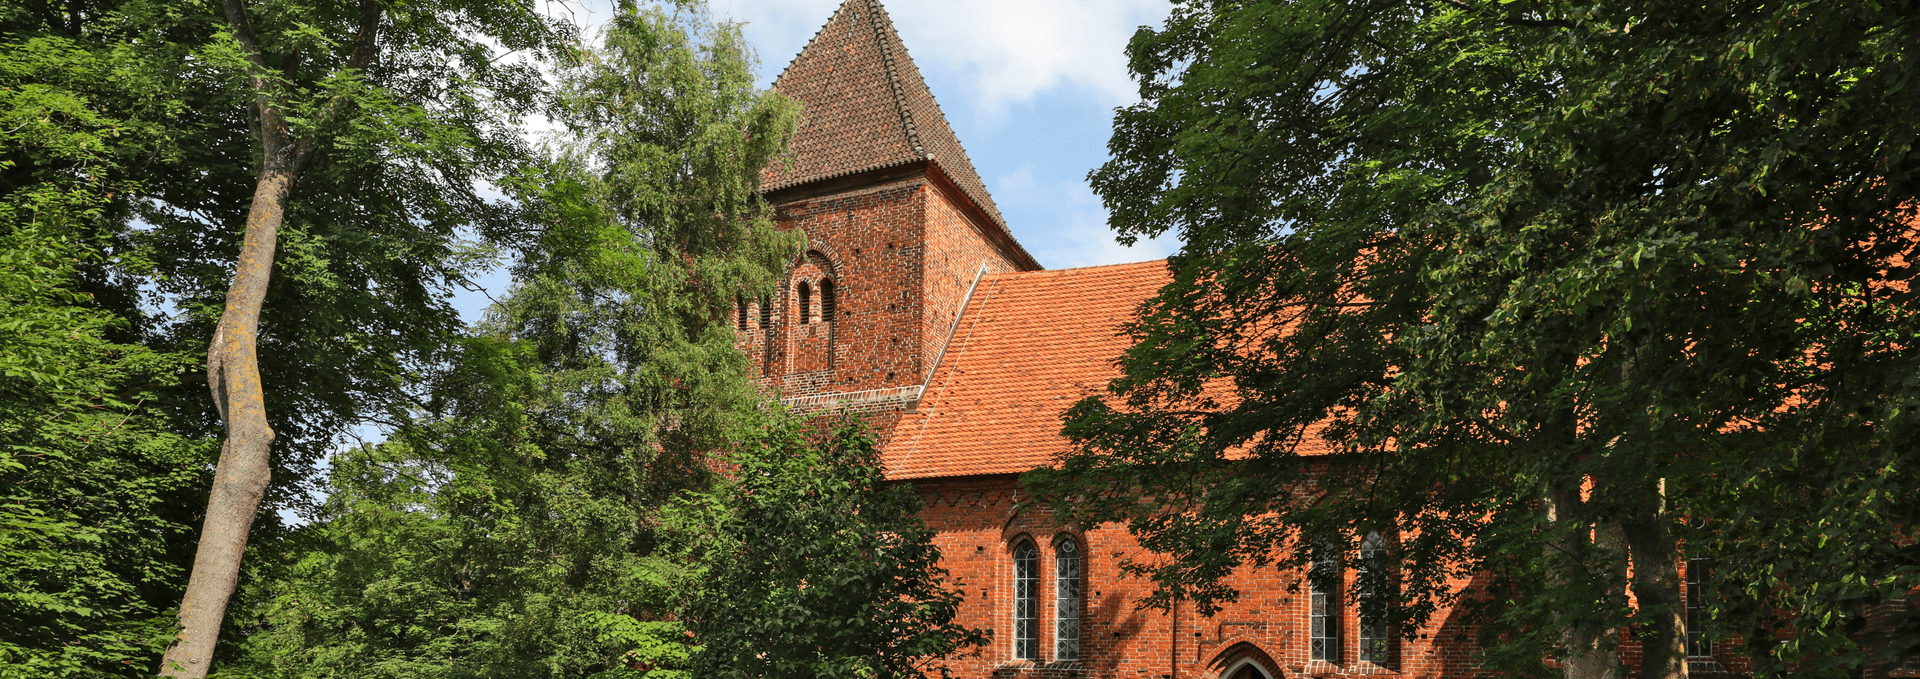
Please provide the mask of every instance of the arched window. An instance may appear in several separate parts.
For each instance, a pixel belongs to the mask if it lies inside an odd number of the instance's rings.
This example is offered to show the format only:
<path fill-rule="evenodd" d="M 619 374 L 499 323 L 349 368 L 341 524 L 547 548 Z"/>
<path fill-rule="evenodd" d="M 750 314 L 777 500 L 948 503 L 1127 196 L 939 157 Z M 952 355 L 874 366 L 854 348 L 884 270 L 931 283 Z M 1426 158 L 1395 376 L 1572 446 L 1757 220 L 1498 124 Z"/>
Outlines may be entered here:
<path fill-rule="evenodd" d="M 1037 548 L 1030 542 L 1023 541 L 1014 549 L 1014 656 L 1016 660 L 1037 660 L 1037 598 L 1039 586 L 1039 561 Z"/>
<path fill-rule="evenodd" d="M 737 312 L 737 330 L 744 331 L 748 329 L 748 306 L 747 302 L 743 296 L 736 296 Z"/>
<path fill-rule="evenodd" d="M 1705 637 L 1706 625 L 1707 587 L 1711 573 L 1712 561 L 1707 558 L 1688 558 L 1685 579 L 1685 630 L 1687 657 L 1694 659 L 1711 659 L 1713 655 L 1712 642 Z"/>
<path fill-rule="evenodd" d="M 821 305 L 821 320 L 825 322 L 831 322 L 835 320 L 836 295 L 836 287 L 832 279 L 823 279 L 820 283 Z"/>
<path fill-rule="evenodd" d="M 798 282 L 798 307 L 797 311 L 800 324 L 808 324 L 811 320 L 811 312 L 812 292 L 809 284 L 805 281 Z"/>
<path fill-rule="evenodd" d="M 1063 536 L 1055 542 L 1056 585 L 1055 660 L 1075 660 L 1079 658 L 1084 591 L 1083 568 L 1084 562 L 1076 541 L 1069 536 Z"/>
<path fill-rule="evenodd" d="M 1310 659 L 1335 663 L 1340 662 L 1340 616 L 1341 598 L 1339 592 L 1343 570 L 1337 549 L 1332 548 L 1322 548 L 1314 561 L 1309 575 L 1310 593 Z"/>
<path fill-rule="evenodd" d="M 772 324 L 772 311 L 771 298 L 767 296 L 762 296 L 759 300 L 759 322 L 762 330 L 766 330 L 770 328 Z"/>
<path fill-rule="evenodd" d="M 1356 583 L 1360 589 L 1359 660 L 1385 667 L 1392 666 L 1392 637 L 1385 618 L 1386 608 L 1394 600 L 1388 544 L 1380 534 L 1376 532 L 1367 534 L 1360 547 L 1356 576 Z"/>

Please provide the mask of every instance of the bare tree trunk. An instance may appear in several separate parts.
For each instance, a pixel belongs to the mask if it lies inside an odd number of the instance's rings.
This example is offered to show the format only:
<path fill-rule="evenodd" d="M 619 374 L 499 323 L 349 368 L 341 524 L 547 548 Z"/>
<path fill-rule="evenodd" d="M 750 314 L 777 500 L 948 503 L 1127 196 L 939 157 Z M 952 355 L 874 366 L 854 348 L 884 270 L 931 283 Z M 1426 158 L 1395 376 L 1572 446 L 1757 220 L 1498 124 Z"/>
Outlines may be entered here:
<path fill-rule="evenodd" d="M 208 354 L 208 375 L 214 403 L 227 429 L 187 589 L 179 609 L 180 633 L 164 654 L 158 671 L 162 676 L 201 679 L 207 675 L 230 597 L 236 587 L 250 529 L 271 479 L 271 444 L 275 435 L 268 422 L 257 354 L 258 326 L 288 200 L 317 142 L 310 132 L 298 138 L 289 125 L 274 83 L 240 0 L 224 0 L 228 21 L 255 69 L 252 80 L 264 160 L 250 207 L 235 273 Z M 362 69 L 373 57 L 375 31 L 383 8 L 366 1 L 348 69 Z"/>
<path fill-rule="evenodd" d="M 275 435 L 267 420 L 256 349 L 258 321 L 272 266 L 278 229 L 283 219 L 285 205 L 294 177 L 282 167 L 261 176 L 248 218 L 242 250 L 213 346 L 209 347 L 209 379 L 216 403 L 225 420 L 227 437 L 222 449 L 189 582 L 180 610 L 181 633 L 163 657 L 161 672 L 167 676 L 200 678 L 206 675 L 228 601 L 236 584 L 249 531 L 271 477 L 270 445 Z"/>
<path fill-rule="evenodd" d="M 1649 484 L 1647 488 L 1638 489 L 1637 517 L 1623 526 L 1633 560 L 1633 591 L 1640 611 L 1635 617 L 1649 632 L 1643 636 L 1642 661 L 1639 674 L 1642 679 L 1682 679 L 1687 677 L 1684 610 L 1681 592 L 1683 584 L 1678 568 L 1678 552 L 1669 526 L 1664 493 L 1665 481 L 1661 479 Z"/>
<path fill-rule="evenodd" d="M 1568 655 L 1561 663 L 1564 679 L 1621 679 L 1622 675 L 1616 631 L 1604 626 L 1572 619 L 1563 613 L 1556 622 L 1560 627 L 1561 642 Z M 1570 531 L 1560 544 L 1551 548 L 1560 551 L 1558 558 L 1587 563 L 1604 562 L 1608 573 L 1624 577 L 1625 563 L 1616 526 L 1604 525 L 1597 532 L 1597 540 L 1590 542 L 1584 530 Z M 1552 492 L 1547 503 L 1550 522 L 1579 521 L 1580 493 L 1576 487 Z M 1562 585 L 1569 585 L 1576 576 L 1571 566 L 1559 568 L 1552 576 Z"/>

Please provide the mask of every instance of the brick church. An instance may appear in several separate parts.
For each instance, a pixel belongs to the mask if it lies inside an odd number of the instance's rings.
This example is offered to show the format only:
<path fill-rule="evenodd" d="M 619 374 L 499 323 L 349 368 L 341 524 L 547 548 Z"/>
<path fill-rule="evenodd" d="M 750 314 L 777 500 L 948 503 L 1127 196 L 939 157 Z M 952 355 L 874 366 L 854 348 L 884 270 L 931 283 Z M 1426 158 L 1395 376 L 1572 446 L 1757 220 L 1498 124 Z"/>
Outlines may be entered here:
<path fill-rule="evenodd" d="M 738 319 L 742 347 L 786 405 L 806 413 L 850 409 L 867 414 L 881 433 L 889 476 L 919 489 L 948 569 L 966 594 L 959 621 L 996 632 L 980 655 L 950 663 L 957 676 L 1273 679 L 1312 676 L 1459 676 L 1472 674 L 1467 644 L 1438 642 L 1470 634 L 1454 616 L 1442 614 L 1412 642 L 1384 638 L 1335 594 L 1311 592 L 1298 572 L 1241 572 L 1233 580 L 1243 599 L 1209 618 L 1181 606 L 1170 612 L 1133 610 L 1151 583 L 1121 578 L 1120 558 L 1143 551 L 1119 525 L 1082 532 L 1057 524 L 1043 509 L 1014 510 L 1023 490 L 1016 477 L 1065 451 L 1059 415 L 1067 406 L 1117 375 L 1110 363 L 1128 346 L 1116 328 L 1169 278 L 1163 261 L 1047 271 L 1016 241 L 878 0 L 846 0 L 773 85 L 804 105 L 804 121 L 792 143 L 792 165 L 769 174 L 764 189 L 783 226 L 805 232 L 809 248 L 776 297 L 747 305 Z"/>

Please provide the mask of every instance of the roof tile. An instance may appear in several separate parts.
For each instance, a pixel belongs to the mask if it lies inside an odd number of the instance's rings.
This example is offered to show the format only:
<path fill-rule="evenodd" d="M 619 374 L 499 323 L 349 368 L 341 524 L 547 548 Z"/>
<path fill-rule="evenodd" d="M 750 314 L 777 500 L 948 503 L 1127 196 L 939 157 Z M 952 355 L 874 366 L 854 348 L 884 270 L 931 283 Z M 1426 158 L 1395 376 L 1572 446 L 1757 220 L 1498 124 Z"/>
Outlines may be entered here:
<path fill-rule="evenodd" d="M 884 457 L 890 478 L 903 479 L 1023 472 L 1049 464 L 1069 447 L 1060 433 L 1062 412 L 1081 397 L 1100 390 L 1119 373 L 1114 363 L 1130 345 L 1131 339 L 1119 333 L 1123 323 L 1170 279 L 1164 261 L 1095 267 L 999 274 L 984 278 L 965 311 L 916 411 L 895 424 Z"/>
<path fill-rule="evenodd" d="M 763 190 L 770 191 L 931 158 L 949 178 L 1004 231 L 1005 222 L 878 0 L 846 0 L 776 80 L 773 87 L 803 104 L 803 121 L 791 142 L 792 166 L 769 168 Z"/>

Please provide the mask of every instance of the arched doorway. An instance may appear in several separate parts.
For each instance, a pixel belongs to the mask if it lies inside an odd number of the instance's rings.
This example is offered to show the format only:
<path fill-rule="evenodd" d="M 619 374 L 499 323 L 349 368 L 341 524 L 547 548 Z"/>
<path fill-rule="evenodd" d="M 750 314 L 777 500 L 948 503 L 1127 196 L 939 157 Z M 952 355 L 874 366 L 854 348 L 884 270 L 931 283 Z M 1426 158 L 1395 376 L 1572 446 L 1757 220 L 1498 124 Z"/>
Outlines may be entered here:
<path fill-rule="evenodd" d="M 1210 675 L 1220 679 L 1286 679 L 1279 672 L 1279 665 L 1267 654 L 1251 641 L 1241 641 L 1232 644 L 1215 655 L 1213 661 L 1209 663 L 1209 669 L 1219 673 Z"/>
<path fill-rule="evenodd" d="M 1223 679 L 1270 679 L 1258 666 L 1251 662 L 1247 662 L 1242 664 L 1229 675 Z"/>

